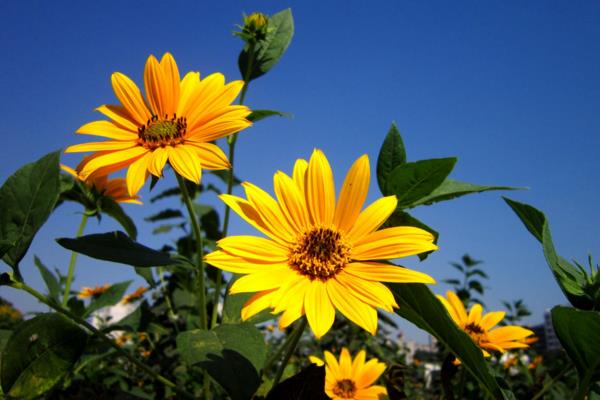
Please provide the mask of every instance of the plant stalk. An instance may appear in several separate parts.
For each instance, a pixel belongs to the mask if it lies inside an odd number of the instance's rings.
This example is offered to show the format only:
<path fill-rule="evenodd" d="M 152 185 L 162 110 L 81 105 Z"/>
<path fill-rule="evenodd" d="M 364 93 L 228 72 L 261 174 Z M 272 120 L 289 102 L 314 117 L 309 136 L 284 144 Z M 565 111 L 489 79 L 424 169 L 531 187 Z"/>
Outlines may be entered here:
<path fill-rule="evenodd" d="M 306 317 L 303 317 L 294 330 L 283 345 L 282 347 L 287 349 L 281 364 L 278 369 L 275 375 L 271 389 L 275 387 L 279 382 L 288 363 L 293 353 L 294 353 L 307 324 L 307 320 Z"/>
<path fill-rule="evenodd" d="M 444 393 L 446 400 L 454 400 L 454 396 L 452 382 L 451 383 L 452 377 L 456 374 L 457 368 L 453 363 L 454 357 L 450 352 L 444 360 L 442 364 L 441 371 L 441 377 L 442 385 Z"/>
<path fill-rule="evenodd" d="M 64 293 L 62 301 L 62 306 L 66 307 L 69 299 L 70 291 L 75 269 L 78 253 L 72 250 L 68 270 L 68 274 L 66 280 Z M 82 216 L 82 218 L 76 234 L 76 239 L 82 235 L 86 225 L 88 218 L 87 210 L 85 210 Z"/>
<path fill-rule="evenodd" d="M 540 391 L 535 394 L 535 396 L 530 400 L 536 400 L 542 397 L 556 382 L 557 381 L 569 371 L 574 367 L 572 365 L 568 365 L 562 370 L 548 382 L 544 385 Z"/>

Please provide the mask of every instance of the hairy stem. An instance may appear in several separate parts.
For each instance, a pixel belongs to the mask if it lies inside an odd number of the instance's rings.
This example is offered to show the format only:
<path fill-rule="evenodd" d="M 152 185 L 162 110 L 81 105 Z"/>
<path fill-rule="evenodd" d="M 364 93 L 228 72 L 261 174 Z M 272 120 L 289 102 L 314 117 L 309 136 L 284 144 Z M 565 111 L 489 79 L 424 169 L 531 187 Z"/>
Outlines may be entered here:
<path fill-rule="evenodd" d="M 68 270 L 68 274 L 66 280 L 64 293 L 62 301 L 62 306 L 66 307 L 69 299 L 70 291 L 75 269 L 77 257 L 78 253 L 72 250 Z M 83 213 L 81 221 L 76 234 L 76 239 L 82 235 L 86 225 L 88 218 L 87 210 Z"/>

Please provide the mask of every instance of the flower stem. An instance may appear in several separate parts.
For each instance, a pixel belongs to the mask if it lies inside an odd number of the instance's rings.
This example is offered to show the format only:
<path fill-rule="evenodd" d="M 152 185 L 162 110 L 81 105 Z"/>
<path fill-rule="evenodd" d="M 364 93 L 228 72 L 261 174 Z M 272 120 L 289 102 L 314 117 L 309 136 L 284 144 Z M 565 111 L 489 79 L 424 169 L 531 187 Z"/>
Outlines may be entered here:
<path fill-rule="evenodd" d="M 307 325 L 307 320 L 304 316 L 297 325 L 294 330 L 286 340 L 282 347 L 287 349 L 285 353 L 284 358 L 275 375 L 271 389 L 275 387 L 279 382 L 288 363 L 292 355 L 295 351 L 299 341 Z"/>
<path fill-rule="evenodd" d="M 543 388 L 538 392 L 535 395 L 531 400 L 536 400 L 542 397 L 556 382 L 557 381 L 569 371 L 570 371 L 573 367 L 574 366 L 569 364 L 555 376 L 549 381 L 545 384 Z"/>
<path fill-rule="evenodd" d="M 172 388 L 182 395 L 187 398 L 194 398 L 191 395 L 177 388 L 176 384 L 154 371 L 151 367 L 139 360 L 129 353 L 120 347 L 112 340 L 108 338 L 99 330 L 84 319 L 72 313 L 72 312 L 38 292 L 23 282 L 12 282 L 10 286 L 17 289 L 23 290 L 59 313 L 67 317 L 76 323 L 84 327 L 95 335 L 106 344 L 110 346 L 119 354 L 123 356 L 158 381 Z"/>
<path fill-rule="evenodd" d="M 68 274 L 66 280 L 64 293 L 62 301 L 62 306 L 66 307 L 69 299 L 70 291 L 75 269 L 78 252 L 72 251 L 71 254 L 70 261 L 68 269 Z M 86 225 L 88 218 L 87 209 L 83 214 L 79 227 L 76 234 L 76 239 L 82 235 Z"/>
<path fill-rule="evenodd" d="M 197 259 L 197 281 L 199 300 L 199 305 L 200 327 L 203 329 L 207 329 L 206 295 L 205 276 L 205 270 L 203 248 L 203 243 L 199 221 L 194 210 L 193 205 L 183 178 L 179 174 L 175 173 L 181 191 L 182 197 L 188 211 L 193 232 L 196 243 Z"/>
<path fill-rule="evenodd" d="M 441 377 L 442 385 L 444 393 L 446 400 L 454 400 L 454 396 L 452 382 L 451 383 L 452 377 L 456 374 L 457 368 L 453 363 L 454 357 L 450 352 L 444 360 L 442 364 L 441 371 Z"/>

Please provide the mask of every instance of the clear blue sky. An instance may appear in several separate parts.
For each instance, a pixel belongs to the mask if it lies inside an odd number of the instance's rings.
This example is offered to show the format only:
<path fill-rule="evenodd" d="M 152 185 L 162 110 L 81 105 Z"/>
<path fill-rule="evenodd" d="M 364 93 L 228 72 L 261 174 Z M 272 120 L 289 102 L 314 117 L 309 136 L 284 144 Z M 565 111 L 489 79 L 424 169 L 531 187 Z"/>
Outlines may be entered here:
<path fill-rule="evenodd" d="M 0 7 L 0 91 L 0 134 L 4 141 L 0 178 L 3 182 L 16 168 L 52 150 L 85 141 L 73 133 L 81 124 L 101 117 L 92 110 L 100 104 L 116 102 L 110 86 L 110 73 L 120 70 L 140 84 L 147 55 L 173 52 L 181 71 L 199 70 L 203 76 L 219 70 L 230 80 L 239 78 L 236 61 L 242 42 L 230 34 L 243 13 L 257 10 L 270 13 L 292 6 L 297 32 L 285 58 L 268 75 L 252 83 L 247 99 L 250 107 L 276 109 L 293 113 L 294 119 L 271 119 L 243 132 L 238 143 L 237 175 L 271 191 L 272 174 L 279 169 L 289 172 L 295 158 L 308 157 L 314 146 L 323 149 L 333 165 L 338 185 L 354 159 L 367 152 L 374 166 L 378 150 L 392 120 L 397 121 L 412 160 L 450 156 L 460 158 L 452 177 L 473 183 L 527 186 L 532 189 L 507 195 L 536 206 L 548 214 L 559 253 L 583 261 L 590 251 L 600 259 L 600 227 L 598 150 L 600 146 L 600 2 L 516 1 L 421 2 L 357 1 L 338 2 L 243 1 L 213 2 L 77 2 L 55 1 L 1 2 Z M 417 210 L 416 215 L 441 233 L 440 250 L 422 264 L 415 258 L 404 260 L 406 266 L 422 270 L 441 280 L 454 274 L 448 264 L 466 252 L 484 261 L 491 279 L 485 302 L 493 308 L 500 306 L 500 300 L 523 298 L 535 313 L 527 322 L 541 322 L 543 310 L 565 300 L 546 267 L 541 249 L 496 193 L 487 193 Z M 39 234 L 21 267 L 25 276 L 34 286 L 43 287 L 33 266 L 33 253 L 65 272 L 69 254 L 52 241 L 59 236 L 73 236 L 79 220 L 78 207 L 69 205 L 60 207 Z M 74 288 L 135 278 L 127 266 L 97 262 L 81 256 Z M 158 248 L 169 236 L 152 237 L 151 225 L 141 219 L 163 207 L 150 205 L 125 207 L 138 221 L 141 242 Z M 33 300 L 2 286 L 0 294 L 27 311 L 37 307 Z M 114 230 L 114 223 L 105 218 L 100 225 L 91 222 L 87 232 Z M 240 219 L 234 218 L 233 233 L 251 232 Z M 402 328 L 412 337 L 424 337 L 405 323 Z M 75 166 L 79 157 L 71 154 L 62 161 Z M 156 191 L 173 185 L 170 181 L 158 183 Z M 370 200 L 380 195 L 373 181 Z M 434 292 L 446 291 L 444 284 L 433 288 Z M 140 194 L 149 199 L 147 184 Z"/>

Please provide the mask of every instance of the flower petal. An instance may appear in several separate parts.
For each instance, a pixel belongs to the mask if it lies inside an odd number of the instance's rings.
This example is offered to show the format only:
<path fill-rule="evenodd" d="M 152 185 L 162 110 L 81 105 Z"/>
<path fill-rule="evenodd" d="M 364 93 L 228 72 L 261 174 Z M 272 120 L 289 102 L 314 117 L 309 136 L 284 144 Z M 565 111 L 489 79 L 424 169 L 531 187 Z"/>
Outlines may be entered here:
<path fill-rule="evenodd" d="M 364 155 L 357 159 L 349 171 L 343 184 L 335 210 L 334 223 L 340 230 L 348 232 L 353 226 L 360 213 L 368 193 L 370 178 L 370 169 L 368 155 Z"/>
<path fill-rule="evenodd" d="M 288 259 L 288 249 L 269 239 L 253 236 L 228 236 L 216 242 L 220 248 L 232 255 L 251 261 L 273 263 L 286 263 Z"/>
<path fill-rule="evenodd" d="M 132 80 L 122 73 L 117 72 L 112 74 L 111 78 L 112 86 L 116 96 L 132 118 L 137 122 L 138 126 L 144 125 L 151 117 L 151 113 L 149 112 L 139 89 L 135 83 Z"/>
<path fill-rule="evenodd" d="M 479 304 L 474 304 L 471 308 L 469 312 L 468 319 L 468 323 L 479 325 L 481 318 L 483 310 L 482 306 Z"/>
<path fill-rule="evenodd" d="M 436 295 L 439 301 L 443 304 L 451 318 L 453 319 L 456 324 L 460 326 L 463 322 L 458 316 L 453 306 L 449 303 L 447 299 L 440 295 Z"/>
<path fill-rule="evenodd" d="M 382 397 L 387 395 L 387 391 L 385 387 L 379 385 L 375 385 L 365 388 L 359 389 L 356 391 L 355 398 L 357 400 L 380 400 Z"/>
<path fill-rule="evenodd" d="M 217 146 L 211 143 L 204 143 L 191 141 L 187 140 L 184 145 L 195 151 L 200 161 L 202 168 L 210 170 L 217 170 L 230 169 L 231 165 L 224 152 Z"/>
<path fill-rule="evenodd" d="M 259 263 L 254 260 L 250 260 L 232 255 L 224 251 L 217 250 L 210 253 L 205 256 L 204 260 L 211 265 L 222 270 L 234 273 L 243 274 L 249 274 L 274 269 L 289 268 L 286 263 L 269 263 L 265 262 Z"/>
<path fill-rule="evenodd" d="M 169 147 L 169 161 L 174 170 L 181 176 L 190 181 L 199 184 L 202 176 L 200 161 L 193 150 L 189 150 L 185 145 L 179 145 L 175 147 Z"/>
<path fill-rule="evenodd" d="M 320 150 L 315 149 L 310 159 L 307 172 L 306 202 L 307 202 L 310 217 L 313 224 L 321 224 L 328 225 L 332 223 L 335 209 L 335 190 L 332 170 L 326 157 Z"/>
<path fill-rule="evenodd" d="M 152 158 L 152 154 L 148 152 L 130 165 L 127 172 L 126 178 L 128 191 L 131 196 L 135 196 L 139 190 L 140 190 L 147 178 L 149 173 L 148 170 L 148 165 Z"/>
<path fill-rule="evenodd" d="M 163 112 L 170 117 L 176 113 L 180 94 L 180 74 L 176 63 L 171 53 L 167 52 L 163 56 L 160 62 L 160 66 L 162 70 L 162 76 L 165 82 L 162 82 L 165 98 L 163 104 Z"/>
<path fill-rule="evenodd" d="M 489 330 L 495 326 L 501 321 L 502 321 L 506 313 L 503 311 L 496 311 L 494 312 L 490 312 L 484 315 L 482 319 L 481 320 L 480 325 L 483 329 L 488 330 Z"/>
<path fill-rule="evenodd" d="M 345 347 L 343 347 L 339 358 L 340 371 L 342 376 L 346 378 L 351 378 L 353 374 L 352 367 L 352 358 L 350 354 L 348 349 Z"/>
<path fill-rule="evenodd" d="M 274 187 L 281 211 L 282 211 L 292 228 L 297 232 L 303 232 L 308 225 L 308 217 L 306 213 L 306 207 L 303 196 L 294 182 L 289 176 L 279 170 L 274 176 Z"/>
<path fill-rule="evenodd" d="M 356 297 L 360 300 L 373 307 L 381 308 L 389 312 L 393 312 L 393 308 L 398 306 L 391 291 L 386 286 L 379 282 L 367 280 L 347 273 L 346 271 L 341 271 L 334 278 Z"/>
<path fill-rule="evenodd" d="M 163 170 L 166 163 L 169 157 L 169 152 L 168 148 L 158 147 L 152 151 L 152 159 L 148 166 L 149 172 L 153 174 L 154 176 L 159 177 L 163 177 Z"/>
<path fill-rule="evenodd" d="M 107 166 L 118 165 L 119 169 L 129 165 L 140 157 L 149 151 L 141 146 L 137 146 L 132 148 L 118 151 L 110 151 L 97 153 L 84 159 L 77 168 L 77 170 L 82 179 L 87 180 L 89 176 L 97 170 Z"/>
<path fill-rule="evenodd" d="M 286 266 L 277 269 L 271 268 L 265 271 L 256 272 L 242 277 L 235 281 L 232 285 L 229 292 L 232 294 L 248 292 L 254 292 L 278 288 L 284 284 L 290 279 L 294 277 L 295 273 Z"/>
<path fill-rule="evenodd" d="M 377 359 L 370 359 L 363 367 L 360 376 L 357 377 L 356 381 L 356 385 L 358 389 L 363 389 L 369 386 L 377 380 L 381 375 L 384 371 L 386 367 L 384 363 L 380 363 Z"/>
<path fill-rule="evenodd" d="M 158 61 L 154 55 L 150 55 L 147 60 L 144 71 L 144 80 L 146 95 L 154 115 L 158 115 L 161 119 L 167 112 L 167 103 L 166 105 L 167 96 L 166 91 L 170 89 L 165 87 L 165 78 L 163 75 L 163 71 Z"/>
<path fill-rule="evenodd" d="M 100 136 L 116 140 L 129 140 L 134 142 L 138 139 L 137 133 L 119 126 L 111 121 L 101 120 L 95 121 L 82 125 L 76 132 L 78 134 L 82 134 Z"/>
<path fill-rule="evenodd" d="M 447 297 L 450 304 L 454 309 L 458 318 L 462 322 L 458 325 L 467 324 L 468 319 L 466 311 L 462 301 L 460 299 L 453 291 L 447 291 Z"/>
<path fill-rule="evenodd" d="M 433 242 L 434 238 L 432 234 L 420 228 L 405 226 L 387 228 L 373 232 L 363 237 L 360 241 L 356 242 L 352 250 L 352 258 L 358 260 L 392 259 L 414 255 L 434 250 L 438 248 Z"/>
<path fill-rule="evenodd" d="M 306 188 L 306 173 L 308 169 L 308 162 L 303 159 L 297 159 L 294 166 L 293 173 L 293 179 L 297 186 L 302 196 L 305 196 Z"/>
<path fill-rule="evenodd" d="M 271 290 L 263 291 L 255 294 L 245 303 L 241 311 L 241 317 L 243 321 L 245 321 L 267 308 L 271 307 L 271 301 L 273 298 L 277 289 L 273 289 Z"/>
<path fill-rule="evenodd" d="M 296 232 L 289 224 L 276 201 L 266 192 L 254 185 L 248 182 L 244 182 L 242 185 L 246 192 L 247 197 L 250 203 L 253 204 L 258 213 L 260 214 L 262 219 L 272 232 L 277 232 L 280 237 L 290 243 L 296 240 Z"/>
<path fill-rule="evenodd" d="M 304 306 L 308 322 L 316 338 L 319 339 L 328 332 L 333 324 L 335 317 L 335 310 L 328 295 L 327 287 L 325 283 L 319 280 L 313 280 L 310 284 L 304 298 Z"/>
<path fill-rule="evenodd" d="M 327 288 L 329 296 L 335 307 L 337 309 L 347 318 L 369 332 L 373 335 L 376 333 L 377 327 L 377 312 L 374 308 L 355 297 L 340 283 L 335 279 L 331 279 L 327 281 Z"/>
<path fill-rule="evenodd" d="M 435 284 L 436 282 L 433 278 L 426 274 L 403 267 L 383 264 L 375 262 L 354 262 L 347 265 L 343 271 L 360 278 L 373 281 L 393 282 L 402 283 L 420 283 Z"/>
<path fill-rule="evenodd" d="M 91 142 L 74 145 L 68 147 L 65 151 L 65 153 L 86 152 L 98 151 L 115 150 L 122 150 L 130 148 L 137 146 L 136 142 L 128 141 L 118 141 L 108 140 L 110 141 L 95 142 Z"/>
<path fill-rule="evenodd" d="M 516 340 L 520 340 L 534 334 L 534 332 L 528 329 L 518 326 L 511 325 L 497 328 L 488 332 L 488 338 L 490 342 L 504 342 Z"/>
<path fill-rule="evenodd" d="M 129 114 L 129 113 L 123 106 L 113 105 L 102 105 L 94 110 L 103 114 L 111 119 L 113 123 L 128 131 L 137 132 L 138 127 L 140 126 L 135 118 Z"/>
<path fill-rule="evenodd" d="M 354 242 L 361 240 L 365 236 L 379 228 L 393 212 L 396 208 L 397 200 L 395 196 L 387 196 L 377 200 L 360 213 L 356 221 L 348 234 L 348 239 Z"/>

